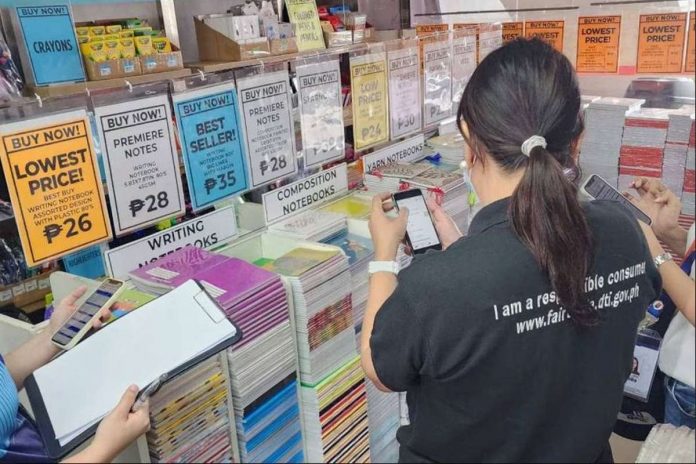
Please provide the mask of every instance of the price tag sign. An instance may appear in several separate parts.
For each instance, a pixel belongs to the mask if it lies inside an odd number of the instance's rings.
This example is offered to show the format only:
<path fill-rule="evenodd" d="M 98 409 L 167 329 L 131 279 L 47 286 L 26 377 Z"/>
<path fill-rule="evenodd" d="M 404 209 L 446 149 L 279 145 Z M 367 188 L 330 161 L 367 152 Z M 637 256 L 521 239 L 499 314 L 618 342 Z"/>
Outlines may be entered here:
<path fill-rule="evenodd" d="M 687 13 L 675 13 L 671 14 L 640 15 L 637 67 L 637 73 L 679 73 L 682 68 Z"/>
<path fill-rule="evenodd" d="M 287 70 L 238 79 L 238 90 L 244 121 L 245 142 L 252 189 L 293 174 L 298 170 L 295 161 L 295 138 L 292 121 L 290 96 L 288 90 L 288 75 Z"/>
<path fill-rule="evenodd" d="M 481 24 L 479 28 L 479 62 L 481 61 L 490 53 L 503 45 L 502 30 L 502 24 L 498 23 L 492 23 L 488 24 Z"/>
<path fill-rule="evenodd" d="M 413 137 L 366 155 L 362 159 L 364 173 L 369 173 L 375 170 L 391 164 L 400 163 L 408 163 L 416 161 L 424 157 L 423 151 L 424 147 L 424 137 L 422 133 Z"/>
<path fill-rule="evenodd" d="M 15 8 L 22 36 L 28 55 L 34 80 L 37 85 L 43 85 L 67 82 L 84 81 L 85 77 L 79 48 L 75 34 L 73 21 L 69 2 L 62 2 L 58 1 L 50 5 L 27 5 Z"/>
<path fill-rule="evenodd" d="M 347 169 L 346 163 L 342 163 L 332 168 L 302 179 L 264 194 L 262 200 L 266 222 L 267 224 L 276 221 L 317 206 L 348 192 Z"/>
<path fill-rule="evenodd" d="M 564 29 L 564 21 L 560 20 L 556 21 L 527 21 L 525 24 L 525 34 L 526 38 L 538 38 L 550 44 L 558 51 L 562 53 L 563 51 Z"/>
<path fill-rule="evenodd" d="M 0 157 L 5 175 L 27 265 L 32 267 L 109 239 L 111 232 L 88 119 L 85 110 L 80 110 L 2 125 L 0 129 Z"/>
<path fill-rule="evenodd" d="M 106 251 L 104 257 L 107 272 L 109 276 L 122 279 L 127 278 L 129 272 L 153 262 L 162 257 L 186 246 L 192 245 L 207 249 L 217 245 L 226 243 L 236 237 L 238 233 L 234 206 L 228 206 L 179 224 L 157 233 Z"/>
<path fill-rule="evenodd" d="M 395 139 L 420 130 L 422 126 L 422 114 L 420 102 L 420 69 L 418 48 L 405 48 L 388 52 L 389 100 L 390 120 L 391 138 Z"/>
<path fill-rule="evenodd" d="M 688 35 L 687 50 L 685 64 L 685 72 L 689 72 L 693 73 L 696 72 L 696 11 L 691 11 L 689 17 Z"/>
<path fill-rule="evenodd" d="M 352 57 L 350 62 L 354 141 L 356 150 L 360 151 L 372 145 L 383 143 L 389 140 L 389 123 L 387 107 L 387 75 L 384 53 L 376 53 Z"/>
<path fill-rule="evenodd" d="M 247 190 L 245 158 L 244 149 L 239 130 L 238 109 L 236 90 L 233 84 L 226 83 L 201 89 L 175 94 L 173 98 L 176 118 L 179 131 L 190 196 L 193 209 L 197 210 L 211 205 L 216 202 Z"/>
<path fill-rule="evenodd" d="M 507 22 L 502 24 L 502 35 L 503 43 L 506 44 L 516 39 L 524 36 L 524 23 L 520 21 L 521 22 Z"/>
<path fill-rule="evenodd" d="M 609 73 L 616 73 L 618 69 L 619 46 L 621 22 L 621 16 L 598 16 L 594 17 L 578 17 L 578 36 L 576 70 L 580 72 Z"/>
<path fill-rule="evenodd" d="M 303 51 L 319 49 L 324 49 L 325 45 L 315 0 L 285 0 L 290 22 L 294 26 L 297 45 L 299 51 Z"/>
<path fill-rule="evenodd" d="M 424 126 L 427 127 L 437 122 L 450 116 L 452 107 L 451 66 L 451 45 L 450 41 L 425 44 L 424 49 L 425 60 L 424 67 Z"/>
<path fill-rule="evenodd" d="M 459 34 L 453 39 L 452 48 L 452 95 L 453 103 L 457 106 L 461 99 L 466 86 L 477 65 L 477 46 L 476 35 L 474 31 L 471 31 L 467 34 Z"/>
<path fill-rule="evenodd" d="M 119 236 L 148 226 L 170 217 L 183 215 L 185 210 L 179 165 L 170 114 L 169 96 L 162 95 L 94 108 L 102 146 L 103 159 L 115 232 Z"/>
<path fill-rule="evenodd" d="M 297 66 L 296 70 L 299 87 L 300 116 L 302 131 L 303 148 L 305 159 L 305 166 L 310 167 L 320 165 L 332 160 L 343 158 L 345 145 L 342 100 L 339 63 L 337 60 L 327 62 Z"/>

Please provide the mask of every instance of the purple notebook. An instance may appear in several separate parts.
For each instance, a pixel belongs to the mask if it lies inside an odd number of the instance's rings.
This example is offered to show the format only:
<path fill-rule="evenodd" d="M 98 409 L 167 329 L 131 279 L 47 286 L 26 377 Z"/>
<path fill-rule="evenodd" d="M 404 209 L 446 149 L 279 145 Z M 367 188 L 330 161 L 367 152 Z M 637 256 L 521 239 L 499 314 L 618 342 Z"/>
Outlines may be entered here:
<path fill-rule="evenodd" d="M 186 246 L 152 263 L 130 272 L 131 279 L 156 287 L 172 289 L 195 277 L 198 272 L 217 265 L 230 259 L 223 255 L 212 253 L 194 246 Z"/>
<path fill-rule="evenodd" d="M 218 302 L 223 308 L 227 308 L 257 292 L 261 292 L 266 287 L 281 279 L 278 275 L 236 258 L 227 257 L 225 261 L 212 268 L 209 268 L 197 273 L 195 277 Z"/>

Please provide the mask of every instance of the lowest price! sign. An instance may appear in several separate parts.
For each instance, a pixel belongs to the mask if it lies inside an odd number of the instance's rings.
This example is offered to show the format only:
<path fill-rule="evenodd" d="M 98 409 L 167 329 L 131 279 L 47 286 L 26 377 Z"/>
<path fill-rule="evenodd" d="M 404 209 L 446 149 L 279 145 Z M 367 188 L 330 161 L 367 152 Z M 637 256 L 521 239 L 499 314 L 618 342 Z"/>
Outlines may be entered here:
<path fill-rule="evenodd" d="M 7 182 L 27 265 L 31 267 L 111 238 L 111 233 L 88 120 L 85 111 L 81 110 L 3 125 L 0 129 L 0 157 Z"/>

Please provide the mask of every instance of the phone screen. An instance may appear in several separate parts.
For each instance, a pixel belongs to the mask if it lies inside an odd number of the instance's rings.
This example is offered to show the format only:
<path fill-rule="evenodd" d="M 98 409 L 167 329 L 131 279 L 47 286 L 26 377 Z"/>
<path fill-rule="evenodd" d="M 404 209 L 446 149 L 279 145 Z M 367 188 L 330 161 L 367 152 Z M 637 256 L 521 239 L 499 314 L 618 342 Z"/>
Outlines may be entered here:
<path fill-rule="evenodd" d="M 414 252 L 439 245 L 440 241 L 426 205 L 425 200 L 419 190 L 416 195 L 409 192 L 405 192 L 408 196 L 401 194 L 395 194 L 394 197 L 399 208 L 405 207 L 408 208 L 409 214 L 407 228 L 408 239 Z"/>
<path fill-rule="evenodd" d="M 629 209 L 636 218 L 649 225 L 651 224 L 651 219 L 641 210 L 633 204 L 617 190 L 615 189 L 600 177 L 596 175 L 592 175 L 586 182 L 584 186 L 584 190 L 595 199 L 604 200 L 617 201 Z"/>
<path fill-rule="evenodd" d="M 54 334 L 53 341 L 61 345 L 67 345 L 93 318 L 97 313 L 113 296 L 124 283 L 115 280 L 107 279 L 87 299 L 72 315 L 69 320 L 65 322 L 59 331 Z"/>

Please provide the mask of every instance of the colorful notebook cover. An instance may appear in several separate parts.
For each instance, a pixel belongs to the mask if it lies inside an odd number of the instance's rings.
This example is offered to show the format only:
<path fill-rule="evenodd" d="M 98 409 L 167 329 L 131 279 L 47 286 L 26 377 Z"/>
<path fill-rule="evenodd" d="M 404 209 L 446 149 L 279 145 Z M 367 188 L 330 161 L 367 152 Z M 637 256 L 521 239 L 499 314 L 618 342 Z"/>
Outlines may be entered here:
<path fill-rule="evenodd" d="M 212 253 L 194 246 L 186 246 L 150 264 L 130 272 L 130 276 L 135 280 L 154 287 L 167 288 L 171 289 L 179 286 L 188 280 L 193 279 L 197 273 L 220 263 L 231 258 L 218 254 Z"/>
<path fill-rule="evenodd" d="M 275 260 L 273 264 L 273 270 L 283 275 L 294 277 L 298 277 L 339 254 L 339 251 L 327 251 L 299 247 L 289 252 Z"/>

